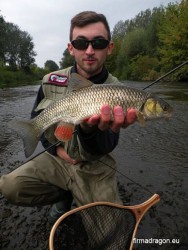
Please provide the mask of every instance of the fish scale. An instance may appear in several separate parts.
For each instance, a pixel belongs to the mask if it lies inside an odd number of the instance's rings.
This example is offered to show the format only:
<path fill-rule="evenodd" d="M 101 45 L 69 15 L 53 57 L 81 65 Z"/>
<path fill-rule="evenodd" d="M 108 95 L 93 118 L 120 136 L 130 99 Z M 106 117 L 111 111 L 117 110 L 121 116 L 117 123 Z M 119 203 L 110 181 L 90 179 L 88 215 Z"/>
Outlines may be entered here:
<path fill-rule="evenodd" d="M 108 104 L 112 109 L 116 106 L 121 106 L 125 113 L 128 108 L 135 108 L 138 119 L 142 124 L 145 120 L 157 118 L 168 117 L 173 113 L 170 105 L 163 100 L 147 92 L 129 87 L 123 84 L 92 84 L 88 87 L 90 82 L 76 74 L 73 79 L 79 78 L 77 84 L 79 88 L 75 91 L 68 91 L 69 93 L 62 98 L 54 102 L 40 113 L 39 115 L 32 120 L 28 121 L 17 120 L 16 122 L 17 126 L 15 126 L 15 121 L 9 122 L 9 127 L 13 128 L 22 137 L 25 148 L 25 154 L 28 158 L 34 151 L 42 134 L 45 133 L 47 129 L 56 124 L 66 124 L 65 129 L 58 127 L 58 131 L 64 131 L 68 134 L 70 134 L 68 130 L 73 128 L 73 126 L 81 122 L 95 114 L 100 114 L 100 109 L 104 104 Z M 87 86 L 79 86 L 85 81 Z M 58 132 L 53 135 L 59 139 L 57 136 Z M 113 111 L 112 113 L 112 120 L 113 118 Z"/>
<path fill-rule="evenodd" d="M 118 105 L 122 106 L 124 112 L 131 107 L 140 110 L 143 104 L 150 96 L 150 94 L 146 92 L 129 88 L 122 84 L 119 85 L 117 84 L 112 85 L 108 84 L 101 85 L 93 85 L 92 87 L 86 88 L 73 92 L 61 99 L 55 102 L 35 118 L 34 125 L 36 129 L 39 136 L 51 125 L 60 121 L 67 123 L 77 124 L 94 114 L 99 114 L 101 106 L 105 104 L 109 104 L 111 108 Z"/>

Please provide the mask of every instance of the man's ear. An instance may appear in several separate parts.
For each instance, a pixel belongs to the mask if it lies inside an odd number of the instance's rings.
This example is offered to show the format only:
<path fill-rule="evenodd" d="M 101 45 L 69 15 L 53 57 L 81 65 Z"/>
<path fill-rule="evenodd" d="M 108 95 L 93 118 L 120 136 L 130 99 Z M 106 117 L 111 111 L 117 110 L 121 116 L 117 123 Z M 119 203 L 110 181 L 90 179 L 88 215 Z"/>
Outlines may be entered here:
<path fill-rule="evenodd" d="M 108 46 L 108 50 L 107 54 L 110 55 L 111 55 L 114 47 L 114 42 L 111 41 Z"/>
<path fill-rule="evenodd" d="M 70 55 L 74 56 L 74 52 L 73 47 L 71 43 L 68 43 L 68 48 Z"/>

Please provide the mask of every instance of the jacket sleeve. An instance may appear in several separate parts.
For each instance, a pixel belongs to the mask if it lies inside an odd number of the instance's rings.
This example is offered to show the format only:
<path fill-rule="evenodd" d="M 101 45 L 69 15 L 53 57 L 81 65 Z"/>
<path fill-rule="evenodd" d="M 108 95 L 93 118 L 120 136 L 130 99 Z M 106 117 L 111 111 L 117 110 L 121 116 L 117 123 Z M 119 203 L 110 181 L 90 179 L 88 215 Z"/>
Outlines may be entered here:
<path fill-rule="evenodd" d="M 105 130 L 107 131 L 102 131 L 97 128 L 95 131 L 88 135 L 89 134 L 84 134 L 81 128 L 79 126 L 78 128 L 78 136 L 81 144 L 84 150 L 90 154 L 103 155 L 110 153 L 117 145 L 119 140 L 119 133 L 114 133 L 111 129 Z"/>
<path fill-rule="evenodd" d="M 36 109 L 38 105 L 44 97 L 44 92 L 43 94 L 42 86 L 40 86 L 36 99 L 34 103 L 34 104 L 33 108 L 31 112 L 31 117 L 29 118 L 33 119 L 34 118 L 42 112 L 42 110 L 38 111 L 35 111 L 35 109 Z M 40 139 L 41 142 L 44 148 L 48 150 L 47 151 L 51 154 L 56 155 L 56 146 L 53 146 L 45 137 L 43 133 Z"/>

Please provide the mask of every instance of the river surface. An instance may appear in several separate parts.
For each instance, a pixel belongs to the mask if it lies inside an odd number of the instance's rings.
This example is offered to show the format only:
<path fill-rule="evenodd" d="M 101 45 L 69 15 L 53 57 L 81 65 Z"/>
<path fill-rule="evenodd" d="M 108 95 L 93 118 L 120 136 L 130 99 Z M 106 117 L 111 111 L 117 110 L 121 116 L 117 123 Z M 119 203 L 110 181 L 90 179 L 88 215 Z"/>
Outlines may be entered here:
<path fill-rule="evenodd" d="M 135 249 L 188 249 L 188 83 L 168 83 L 160 82 L 148 89 L 148 91 L 155 93 L 166 100 L 174 109 L 173 116 L 168 120 L 164 120 L 147 122 L 146 126 L 144 127 L 137 123 L 121 131 L 120 139 L 118 147 L 113 152 L 117 160 L 118 170 L 117 174 L 121 196 L 125 204 L 135 205 L 144 202 L 152 196 L 152 193 L 158 193 L 161 198 L 160 202 L 147 212 L 140 224 L 136 237 L 148 240 L 150 239 L 150 243 L 135 244 Z M 40 250 L 47 249 L 47 240 L 50 228 L 47 226 L 46 214 L 49 207 L 39 208 L 24 208 L 11 205 L 0 195 L 0 249 L 4 250 L 19 249 L 36 249 Z M 8 173 L 17 167 L 26 160 L 23 153 L 23 146 L 21 141 L 14 132 L 7 127 L 7 122 L 17 117 L 28 119 L 39 87 L 38 85 L 16 88 L 0 89 L 0 175 Z M 127 85 L 141 89 L 147 85 L 147 83 L 131 82 L 126 82 Z M 170 244 L 166 239 L 176 239 L 176 244 Z M 151 243 L 152 239 L 158 239 L 158 243 L 155 242 Z M 38 234 L 39 229 L 44 233 Z M 40 144 L 37 151 L 41 150 Z"/>

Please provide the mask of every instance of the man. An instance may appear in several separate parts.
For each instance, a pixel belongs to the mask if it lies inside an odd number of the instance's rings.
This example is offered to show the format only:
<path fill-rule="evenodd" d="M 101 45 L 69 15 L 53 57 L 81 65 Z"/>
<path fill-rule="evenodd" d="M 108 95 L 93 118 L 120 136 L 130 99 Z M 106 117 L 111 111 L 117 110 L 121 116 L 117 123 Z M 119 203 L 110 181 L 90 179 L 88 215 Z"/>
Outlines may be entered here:
<path fill-rule="evenodd" d="M 88 120 L 77 126 L 72 139 L 67 143 L 63 143 L 58 146 L 52 146 L 49 150 L 13 171 L 10 174 L 2 176 L 0 180 L 0 190 L 9 201 L 18 205 L 30 206 L 54 204 L 50 211 L 51 218 L 55 220 L 65 212 L 70 209 L 73 197 L 78 206 L 97 201 L 108 201 L 117 203 L 121 203 L 118 192 L 117 184 L 115 176 L 115 161 L 109 153 L 115 148 L 118 143 L 119 133 L 121 127 L 126 127 L 131 124 L 136 120 L 135 110 L 131 109 L 125 115 L 120 105 L 113 109 L 114 122 L 110 122 L 111 114 L 111 110 L 109 106 L 105 104 L 101 108 L 101 114 L 92 116 Z M 66 69 L 60 70 L 44 76 L 41 87 L 40 88 L 32 111 L 31 118 L 35 117 L 51 103 L 56 100 L 63 97 L 67 92 L 67 87 L 71 82 L 71 74 L 75 72 L 88 79 L 95 84 L 112 83 L 119 81 L 109 73 L 104 65 L 107 56 L 111 54 L 114 46 L 111 37 L 108 23 L 104 15 L 89 11 L 78 13 L 71 21 L 70 36 L 70 41 L 68 44 L 68 49 L 70 53 L 75 59 L 75 65 Z M 44 134 L 41 139 L 43 145 L 46 149 L 51 145 Z M 48 132 L 54 135 L 55 128 L 51 128 Z"/>

